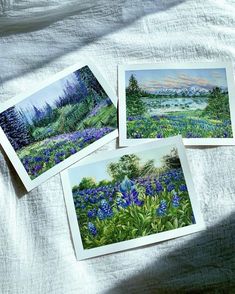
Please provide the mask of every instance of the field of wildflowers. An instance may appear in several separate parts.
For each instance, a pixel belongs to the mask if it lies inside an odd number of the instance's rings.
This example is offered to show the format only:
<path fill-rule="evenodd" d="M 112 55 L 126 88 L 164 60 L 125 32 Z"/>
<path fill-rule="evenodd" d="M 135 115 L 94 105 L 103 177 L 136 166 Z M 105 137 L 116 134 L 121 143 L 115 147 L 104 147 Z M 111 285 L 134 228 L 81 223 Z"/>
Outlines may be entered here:
<path fill-rule="evenodd" d="M 164 138 L 180 134 L 184 138 L 233 138 L 229 102 L 229 96 L 225 86 L 222 88 L 211 84 L 210 89 L 201 88 L 202 93 L 196 92 L 191 94 L 187 88 L 188 95 L 182 89 L 179 90 L 182 86 L 180 81 L 177 82 L 177 90 L 182 92 L 171 94 L 152 94 L 140 86 L 136 77 L 132 74 L 129 79 L 126 89 L 127 138 Z M 163 87 L 163 90 L 170 90 Z M 151 79 L 151 76 L 146 78 Z"/>
<path fill-rule="evenodd" d="M 147 115 L 137 116 L 129 116 L 127 119 L 127 138 L 161 138 L 168 137 L 176 135 L 181 134 L 183 138 L 232 138 L 232 134 L 231 121 L 229 120 L 210 119 L 209 117 L 200 118 L 200 116 L 195 116 L 195 112 L 198 115 L 200 111 L 189 111 L 184 113 L 174 113 L 162 115 L 155 115 L 151 116 Z"/>
<path fill-rule="evenodd" d="M 31 96 L 0 114 L 0 124 L 20 159 L 24 167 L 31 179 L 34 179 L 70 156 L 81 150 L 116 129 L 117 124 L 116 113 L 116 108 L 101 86 L 87 65 L 80 69 Z"/>
<path fill-rule="evenodd" d="M 87 182 L 85 186 L 73 186 L 73 197 L 82 240 L 84 249 L 88 249 L 132 239 L 153 234 L 186 226 L 194 223 L 194 217 L 187 188 L 182 169 L 180 165 L 170 157 L 172 162 L 176 162 L 178 165 L 168 164 L 161 170 L 147 167 L 138 167 L 138 161 L 136 164 L 126 164 L 138 177 L 132 178 L 123 172 L 118 181 L 113 171 L 112 181 L 103 181 L 96 183 L 88 179 L 83 178 L 83 182 Z M 121 158 L 122 166 L 125 159 Z M 140 172 L 136 173 L 137 166 Z"/>

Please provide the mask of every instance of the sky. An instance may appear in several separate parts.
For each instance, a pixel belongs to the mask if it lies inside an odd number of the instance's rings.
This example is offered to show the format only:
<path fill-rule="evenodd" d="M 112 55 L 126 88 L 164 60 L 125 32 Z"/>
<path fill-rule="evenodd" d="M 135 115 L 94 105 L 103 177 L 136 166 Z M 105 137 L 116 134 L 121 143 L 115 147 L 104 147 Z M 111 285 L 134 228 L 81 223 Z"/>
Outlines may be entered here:
<path fill-rule="evenodd" d="M 40 108 L 44 107 L 46 102 L 50 104 L 52 106 L 54 106 L 54 101 L 63 93 L 63 89 L 68 81 L 69 82 L 75 82 L 75 76 L 73 73 L 59 80 L 40 90 L 25 99 L 16 105 L 16 109 L 17 108 L 26 112 L 27 115 L 28 110 L 32 109 L 33 104 L 34 105 L 38 108 Z"/>
<path fill-rule="evenodd" d="M 188 88 L 194 86 L 201 88 L 208 89 L 218 86 L 223 88 L 227 88 L 226 72 L 225 68 L 215 68 L 211 69 L 164 69 L 142 70 L 134 70 L 126 71 L 126 88 L 128 85 L 131 74 L 134 74 L 141 88 L 147 91 L 153 92 L 159 89 L 166 88 L 166 89 L 175 88 L 173 89 Z"/>
<path fill-rule="evenodd" d="M 118 162 L 120 156 L 114 158 L 102 161 L 100 161 L 97 163 L 93 163 L 82 166 L 75 167 L 69 169 L 69 177 L 71 185 L 72 188 L 74 185 L 78 185 L 83 177 L 92 177 L 98 182 L 105 179 L 107 180 L 111 180 L 111 178 L 107 172 L 107 166 L 112 162 Z M 176 146 L 170 145 L 172 146 L 165 146 L 161 148 L 154 149 L 135 153 L 139 158 L 140 156 L 141 162 L 142 164 L 149 160 L 150 160 L 154 159 L 155 165 L 156 167 L 160 167 L 163 165 L 162 164 L 161 160 L 163 156 L 170 153 L 170 151 Z"/>

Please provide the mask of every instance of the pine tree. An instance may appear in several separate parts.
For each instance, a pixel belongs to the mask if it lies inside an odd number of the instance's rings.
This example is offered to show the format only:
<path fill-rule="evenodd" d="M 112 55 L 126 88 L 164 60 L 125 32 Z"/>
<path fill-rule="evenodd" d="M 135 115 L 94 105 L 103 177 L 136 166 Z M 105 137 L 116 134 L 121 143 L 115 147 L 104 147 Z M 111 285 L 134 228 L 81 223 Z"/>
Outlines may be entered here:
<path fill-rule="evenodd" d="M 45 115 L 48 116 L 49 120 L 52 116 L 53 112 L 51 105 L 47 102 L 46 101 L 45 111 Z"/>
<path fill-rule="evenodd" d="M 22 119 L 20 113 L 14 108 L 16 107 L 11 107 L 8 109 L 0 114 L 0 125 L 2 128 L 8 139 L 13 147 L 16 151 L 29 144 L 30 142 L 30 138 L 27 127 L 25 123 Z"/>
<path fill-rule="evenodd" d="M 130 95 L 134 94 L 138 95 L 141 94 L 141 90 L 138 84 L 138 82 L 134 75 L 132 74 L 129 79 L 129 84 L 127 88 L 126 89 L 126 93 L 128 94 L 132 94 Z"/>
<path fill-rule="evenodd" d="M 43 111 L 39 109 L 35 106 L 33 106 L 34 112 L 34 119 L 33 119 L 35 123 L 38 123 L 44 116 L 44 115 Z"/>
<path fill-rule="evenodd" d="M 142 94 L 142 91 L 138 84 L 138 82 L 134 75 L 132 74 L 130 77 L 128 86 L 126 89 L 126 98 L 127 112 L 128 116 L 134 116 L 141 115 L 145 113 L 145 107 L 144 103 L 141 98 Z"/>
<path fill-rule="evenodd" d="M 91 71 L 88 66 L 86 66 L 82 68 L 75 72 L 75 75 L 77 79 L 79 84 L 80 84 L 80 87 L 84 92 L 86 88 L 87 94 L 87 95 L 91 95 L 94 99 L 97 104 L 102 98 L 102 97 L 107 96 L 104 91 L 102 87 L 96 78 Z M 98 95 L 94 95 L 95 92 Z"/>

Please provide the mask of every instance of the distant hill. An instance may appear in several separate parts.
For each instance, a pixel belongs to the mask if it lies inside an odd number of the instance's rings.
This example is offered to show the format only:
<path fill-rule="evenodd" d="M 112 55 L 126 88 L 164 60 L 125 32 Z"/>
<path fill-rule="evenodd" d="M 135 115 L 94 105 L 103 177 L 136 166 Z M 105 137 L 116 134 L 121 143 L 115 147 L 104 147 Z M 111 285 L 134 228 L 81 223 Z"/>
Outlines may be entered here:
<path fill-rule="evenodd" d="M 161 88 L 153 91 L 149 91 L 150 94 L 160 95 L 173 96 L 184 96 L 188 97 L 193 96 L 207 96 L 209 93 L 210 89 L 206 89 L 201 87 L 192 86 L 192 87 L 183 88 L 177 89 L 179 88 Z M 227 92 L 227 88 L 225 88 L 221 90 L 224 92 Z"/>

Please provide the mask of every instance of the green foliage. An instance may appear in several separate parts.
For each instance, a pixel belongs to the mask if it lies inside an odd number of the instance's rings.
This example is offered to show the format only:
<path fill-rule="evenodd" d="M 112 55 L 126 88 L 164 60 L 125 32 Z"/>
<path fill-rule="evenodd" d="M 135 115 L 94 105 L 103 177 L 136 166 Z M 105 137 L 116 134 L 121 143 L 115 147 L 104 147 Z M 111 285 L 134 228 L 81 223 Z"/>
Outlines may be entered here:
<path fill-rule="evenodd" d="M 105 180 L 101 180 L 97 185 L 99 187 L 106 186 L 112 184 L 112 181 Z"/>
<path fill-rule="evenodd" d="M 140 170 L 140 158 L 133 154 L 129 154 L 131 155 L 123 155 L 117 163 L 110 163 L 107 170 L 108 170 L 108 172 L 115 182 L 116 181 L 120 181 L 124 179 L 125 177 L 126 176 L 131 179 L 139 176 Z"/>
<path fill-rule="evenodd" d="M 91 188 L 95 188 L 97 184 L 96 183 L 94 178 L 88 177 L 83 177 L 80 183 L 79 184 L 78 188 L 80 189 L 78 190 L 82 190 Z"/>
<path fill-rule="evenodd" d="M 133 74 L 130 78 L 129 80 L 129 84 L 127 88 L 126 89 L 126 103 L 127 115 L 130 116 L 135 116 L 143 114 L 145 111 L 145 106 L 142 100 L 141 99 L 142 94 L 143 96 L 143 92 L 139 86 L 137 81 Z"/>
<path fill-rule="evenodd" d="M 154 164 L 154 160 L 150 160 L 146 162 L 140 169 L 139 175 L 140 174 L 142 176 L 150 176 L 154 175 L 158 173 L 158 169 L 156 168 Z"/>
<path fill-rule="evenodd" d="M 205 108 L 204 115 L 207 115 L 212 118 L 217 119 L 230 119 L 230 115 L 229 102 L 228 94 L 223 92 L 222 91 L 219 87 L 215 87 L 210 93 L 208 100 L 208 106 Z"/>
<path fill-rule="evenodd" d="M 133 74 L 130 76 L 129 83 L 129 84 L 127 88 L 126 89 L 126 93 L 129 94 L 140 94 L 141 92 L 141 90 L 138 84 L 138 82 L 134 75 Z"/>
<path fill-rule="evenodd" d="M 80 103 L 72 106 L 73 105 L 64 107 L 70 110 L 65 112 L 61 111 L 61 114 L 59 120 L 58 129 L 59 133 L 67 132 L 71 132 L 75 130 L 77 125 L 84 119 L 91 109 L 92 105 L 87 100 L 85 101 Z"/>
<path fill-rule="evenodd" d="M 129 116 L 136 116 L 141 115 L 145 113 L 145 107 L 140 95 L 138 94 L 127 94 L 126 100 L 126 104 L 127 114 Z"/>
<path fill-rule="evenodd" d="M 88 217 L 88 211 L 99 208 L 100 202 L 93 203 L 86 202 L 86 206 L 77 207 L 76 210 L 84 248 L 88 249 L 115 243 L 162 232 L 186 226 L 192 224 L 192 217 L 193 213 L 188 192 L 181 190 L 179 186 L 186 185 L 184 178 L 176 179 L 172 178 L 170 183 L 176 186 L 174 190 L 169 192 L 166 184 L 162 181 L 163 190 L 159 192 L 155 190 L 154 194 L 150 196 L 145 193 L 145 186 L 137 185 L 137 190 L 139 194 L 139 198 L 144 204 L 140 206 L 135 205 L 134 203 L 124 209 L 117 205 L 117 199 L 120 199 L 122 194 L 118 192 L 112 197 L 113 199 L 111 205 L 113 216 L 101 220 L 98 216 L 96 216 L 89 220 Z M 162 216 L 157 215 L 157 210 L 159 207 L 162 200 L 166 201 L 167 213 Z M 98 233 L 95 237 L 90 233 L 87 227 L 88 221 L 92 221 L 96 228 Z M 172 200 L 176 192 L 179 197 L 181 203 L 176 207 L 174 206 Z M 75 191 L 74 196 L 75 200 L 78 194 L 77 194 Z M 154 181 L 153 181 L 152 187 L 154 190 Z"/>
<path fill-rule="evenodd" d="M 87 117 L 79 124 L 77 129 L 90 128 L 95 127 L 93 126 L 100 127 L 108 126 L 116 128 L 117 126 L 117 111 L 116 107 L 112 104 L 112 105 L 107 106 L 104 108 L 100 109 L 96 115 L 92 115 Z"/>
<path fill-rule="evenodd" d="M 73 186 L 72 191 L 73 193 L 78 191 L 79 190 L 79 186 L 78 185 L 74 185 L 76 186 Z"/>
<path fill-rule="evenodd" d="M 181 166 L 180 160 L 178 154 L 177 149 L 175 148 L 173 149 L 172 149 L 170 154 L 169 155 L 165 155 L 163 158 L 163 162 L 164 166 L 168 169 L 175 168 L 180 168 Z"/>

